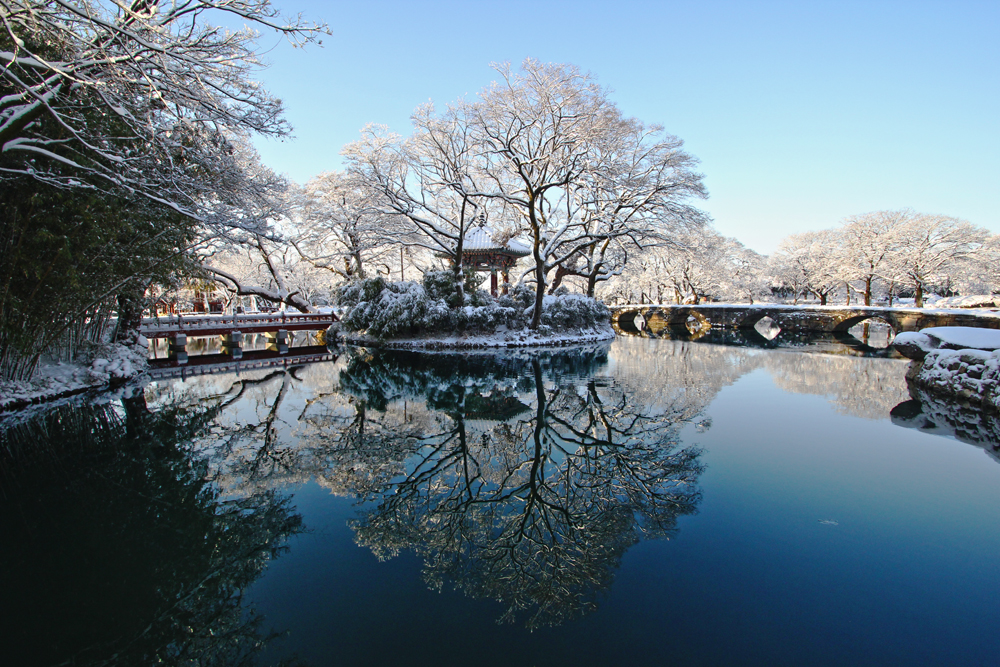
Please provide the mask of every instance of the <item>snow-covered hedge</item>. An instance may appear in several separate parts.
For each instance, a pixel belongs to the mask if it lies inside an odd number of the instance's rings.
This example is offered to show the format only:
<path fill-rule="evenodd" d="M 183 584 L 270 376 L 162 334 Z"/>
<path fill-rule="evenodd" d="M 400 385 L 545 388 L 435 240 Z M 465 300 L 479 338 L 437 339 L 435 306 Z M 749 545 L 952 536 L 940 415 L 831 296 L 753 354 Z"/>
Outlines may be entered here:
<path fill-rule="evenodd" d="M 472 333 L 491 332 L 501 328 L 521 329 L 530 322 L 535 297 L 532 289 L 522 285 L 515 287 L 510 294 L 495 299 L 486 291 L 471 289 L 465 294 L 465 303 L 459 307 L 451 305 L 455 302 L 454 278 L 448 271 L 426 273 L 423 282 L 388 282 L 380 277 L 355 281 L 342 286 L 337 295 L 337 304 L 347 311 L 342 320 L 343 328 L 385 339 L 410 334 L 441 332 L 465 332 Z M 579 294 L 563 293 L 545 297 L 542 314 L 542 324 L 555 331 L 606 325 L 610 322 L 610 312 L 604 304 Z"/>
<path fill-rule="evenodd" d="M 601 302 L 581 294 L 564 293 L 544 297 L 541 320 L 543 324 L 557 329 L 571 327 L 591 326 L 600 323 L 610 322 L 611 314 L 608 308 Z"/>

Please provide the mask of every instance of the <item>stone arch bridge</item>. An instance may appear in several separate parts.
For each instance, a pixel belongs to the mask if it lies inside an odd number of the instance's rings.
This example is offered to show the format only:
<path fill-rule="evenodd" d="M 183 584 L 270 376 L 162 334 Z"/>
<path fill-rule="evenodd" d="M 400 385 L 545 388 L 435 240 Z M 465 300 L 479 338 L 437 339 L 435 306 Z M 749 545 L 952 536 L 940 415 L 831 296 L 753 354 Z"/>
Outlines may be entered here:
<path fill-rule="evenodd" d="M 973 313 L 966 311 L 854 306 L 795 306 L 775 304 L 736 305 L 730 304 L 704 304 L 700 305 L 631 305 L 610 307 L 613 324 L 626 332 L 637 333 L 638 329 L 634 321 L 636 315 L 642 315 L 646 322 L 646 328 L 654 332 L 666 329 L 687 330 L 689 321 L 693 318 L 699 328 L 753 329 L 758 322 L 767 317 L 783 330 L 835 333 L 847 332 L 852 327 L 867 320 L 880 319 L 888 323 L 896 333 L 938 326 L 963 326 L 1000 329 L 1000 312 Z"/>

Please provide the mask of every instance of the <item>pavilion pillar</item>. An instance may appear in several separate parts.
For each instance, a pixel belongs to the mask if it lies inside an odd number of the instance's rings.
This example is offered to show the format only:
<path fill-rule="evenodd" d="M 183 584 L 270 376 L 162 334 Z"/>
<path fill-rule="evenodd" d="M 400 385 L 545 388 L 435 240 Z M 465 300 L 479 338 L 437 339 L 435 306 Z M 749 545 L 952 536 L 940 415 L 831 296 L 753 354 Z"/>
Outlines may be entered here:
<path fill-rule="evenodd" d="M 496 298 L 498 294 L 498 287 L 497 272 L 496 267 L 491 267 L 491 295 Z"/>
<path fill-rule="evenodd" d="M 502 286 L 502 295 L 508 295 L 509 291 L 509 273 L 507 268 L 504 268 L 502 272 L 503 283 Z"/>

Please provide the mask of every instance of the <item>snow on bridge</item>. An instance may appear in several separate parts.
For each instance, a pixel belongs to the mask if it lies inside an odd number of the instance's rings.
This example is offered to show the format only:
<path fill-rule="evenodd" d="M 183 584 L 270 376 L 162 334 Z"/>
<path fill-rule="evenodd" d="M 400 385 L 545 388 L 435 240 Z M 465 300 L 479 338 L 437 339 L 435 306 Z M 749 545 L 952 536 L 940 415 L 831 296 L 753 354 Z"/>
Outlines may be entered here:
<path fill-rule="evenodd" d="M 703 328 L 751 329 L 764 318 L 768 318 L 783 330 L 825 332 L 831 333 L 846 332 L 854 326 L 867 320 L 880 319 L 888 323 L 896 333 L 940 326 L 961 326 L 1000 329 L 1000 314 L 996 311 L 982 311 L 856 306 L 815 306 L 775 304 L 723 304 L 712 303 L 696 305 L 628 305 L 611 307 L 613 324 L 628 332 L 639 332 L 634 318 L 641 314 L 647 328 L 656 332 L 667 328 L 686 329 L 692 317 Z"/>
<path fill-rule="evenodd" d="M 174 338 L 179 334 L 193 337 L 206 336 L 225 336 L 237 331 L 246 334 L 275 332 L 280 330 L 289 331 L 311 330 L 316 331 L 328 329 L 338 318 L 332 313 L 323 313 L 293 314 L 281 312 L 263 314 L 215 315 L 149 317 L 143 319 L 140 333 L 148 339 L 161 338 Z"/>

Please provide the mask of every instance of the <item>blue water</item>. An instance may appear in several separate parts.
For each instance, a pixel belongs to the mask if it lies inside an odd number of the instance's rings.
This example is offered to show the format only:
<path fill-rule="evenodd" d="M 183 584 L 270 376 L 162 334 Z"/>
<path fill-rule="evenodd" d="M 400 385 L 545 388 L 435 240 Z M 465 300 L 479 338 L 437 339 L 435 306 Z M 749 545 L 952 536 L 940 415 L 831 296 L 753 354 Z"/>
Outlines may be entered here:
<path fill-rule="evenodd" d="M 644 541 L 628 550 L 611 590 L 594 613 L 567 626 L 530 631 L 516 625 L 496 625 L 500 607 L 495 602 L 469 599 L 452 589 L 436 594 L 420 583 L 420 561 L 409 554 L 383 563 L 352 542 L 350 501 L 333 497 L 313 483 L 295 489 L 296 505 L 315 532 L 295 539 L 291 552 L 276 562 L 251 593 L 254 601 L 276 627 L 294 629 L 273 648 L 292 648 L 315 664 L 622 665 L 626 664 L 755 665 L 996 665 L 1000 641 L 991 626 L 1000 601 L 1000 465 L 970 445 L 895 427 L 887 421 L 850 418 L 836 413 L 822 397 L 787 394 L 776 388 L 765 371 L 756 371 L 722 390 L 707 410 L 714 423 L 707 433 L 686 429 L 683 435 L 704 447 L 703 499 L 697 515 L 682 518 L 676 539 Z"/>
<path fill-rule="evenodd" d="M 281 375 L 248 387 L 214 419 L 215 430 L 192 439 L 192 451 L 204 456 L 225 499 L 265 488 L 285 495 L 304 525 L 243 589 L 242 606 L 263 616 L 263 629 L 280 632 L 253 659 L 262 665 L 293 656 L 312 665 L 995 665 L 1000 649 L 993 619 L 1000 607 L 1000 467 L 994 442 L 966 442 L 893 424 L 888 411 L 909 398 L 903 377 L 907 361 L 809 350 L 755 350 L 650 339 L 619 339 L 591 365 L 574 360 L 459 368 L 451 357 L 375 359 L 359 373 L 347 354 L 328 368 L 301 369 L 298 381 Z M 504 428 L 470 407 L 472 389 L 518 399 L 523 411 L 507 421 L 536 425 L 538 377 L 550 404 L 546 419 L 567 418 L 566 406 L 584 405 L 590 385 L 609 415 L 616 396 L 627 414 L 672 414 L 676 421 L 662 432 L 666 447 L 698 453 L 688 470 L 697 491 L 691 511 L 679 511 L 663 537 L 633 524 L 631 541 L 609 557 L 607 579 L 584 594 L 589 610 L 560 611 L 529 628 L 534 607 L 518 610 L 511 621 L 499 623 L 520 580 L 509 568 L 496 571 L 515 583 L 478 579 L 488 568 L 475 558 L 497 557 L 476 525 L 442 511 L 465 497 L 447 474 L 416 485 L 418 505 L 406 506 L 375 534 L 398 542 L 379 558 L 357 522 L 364 517 L 383 517 L 429 449 L 417 449 L 363 492 L 355 488 L 378 459 L 346 456 L 343 435 L 364 392 L 372 425 L 396 415 L 411 438 L 453 427 L 463 399 L 469 441 Z M 153 412 L 175 400 L 209 401 L 240 383 L 238 377 L 147 387 L 146 398 Z M 581 556 L 558 540 L 543 546 L 566 560 L 547 570 L 523 563 L 525 572 L 580 586 L 572 576 Z M 472 541 L 448 557 L 438 589 L 427 581 L 433 559 L 452 546 L 448 530 L 464 530 Z M 613 477 L 582 476 L 566 497 L 610 483 L 617 499 L 631 486 Z M 563 471 L 582 451 L 570 449 L 547 457 L 545 465 Z M 218 444 L 240 427 L 248 431 L 242 445 L 226 450 Z M 436 380 L 451 373 L 463 383 L 458 399 Z M 274 414 L 268 429 L 253 431 L 252 424 Z M 493 482 L 476 492 L 488 500 L 497 488 Z M 260 473 L 265 446 L 271 473 Z M 498 451 L 507 445 L 493 444 L 473 452 Z M 521 512 L 515 500 L 502 511 Z M 643 453 L 641 437 L 629 451 Z M 593 510 L 614 512 L 614 502 Z M 556 473 L 546 482 L 560 490 Z M 477 368 L 489 374 L 477 385 Z M 386 448 L 404 441 L 387 437 Z M 621 527 L 633 520 L 615 515 Z"/>

